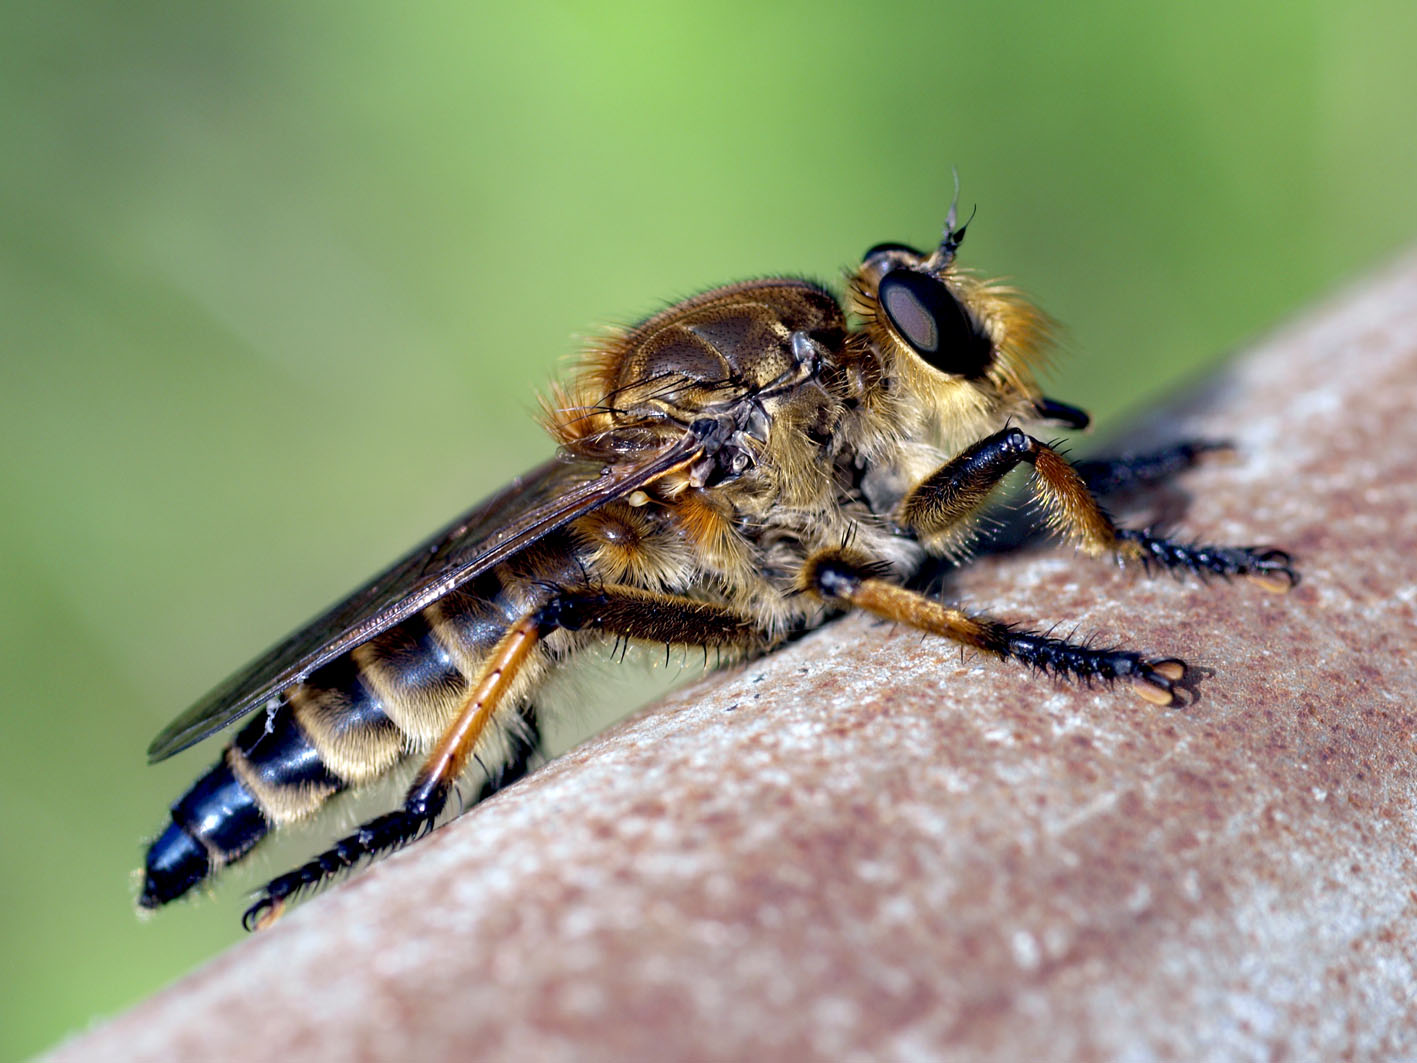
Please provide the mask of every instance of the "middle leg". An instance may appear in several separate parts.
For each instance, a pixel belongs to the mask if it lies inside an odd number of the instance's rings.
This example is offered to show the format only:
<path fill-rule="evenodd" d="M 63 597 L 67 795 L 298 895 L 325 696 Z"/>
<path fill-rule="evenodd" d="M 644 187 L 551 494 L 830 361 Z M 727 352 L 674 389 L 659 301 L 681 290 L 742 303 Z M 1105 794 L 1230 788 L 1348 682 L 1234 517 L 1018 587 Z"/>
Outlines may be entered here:
<path fill-rule="evenodd" d="M 1002 658 L 1011 658 L 1036 669 L 1084 681 L 1127 681 L 1138 695 L 1151 703 L 1164 706 L 1175 704 L 1175 684 L 1185 676 L 1186 666 L 1180 659 L 1147 657 L 1131 651 L 1088 646 L 1023 629 L 993 618 L 971 615 L 879 577 L 877 564 L 848 550 L 827 550 L 808 559 L 800 578 L 800 589 L 830 604 L 858 608 L 885 619 L 941 636 Z"/>

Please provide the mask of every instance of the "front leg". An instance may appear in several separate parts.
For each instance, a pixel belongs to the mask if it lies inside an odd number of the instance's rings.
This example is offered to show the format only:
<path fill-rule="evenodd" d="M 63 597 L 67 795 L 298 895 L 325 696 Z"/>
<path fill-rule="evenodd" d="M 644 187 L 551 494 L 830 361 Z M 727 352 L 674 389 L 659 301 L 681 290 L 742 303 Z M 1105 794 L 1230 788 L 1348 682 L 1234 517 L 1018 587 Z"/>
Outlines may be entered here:
<path fill-rule="evenodd" d="M 799 580 L 800 589 L 831 605 L 859 608 L 879 617 L 937 635 L 1003 658 L 1011 658 L 1033 668 L 1084 681 L 1129 681 L 1133 690 L 1147 701 L 1163 706 L 1175 704 L 1175 685 L 1186 674 L 1186 663 L 1174 658 L 1150 658 L 1131 651 L 1088 646 L 1030 631 L 987 616 L 973 616 L 879 577 L 880 565 L 848 550 L 826 550 L 812 556 L 805 564 Z"/>
<path fill-rule="evenodd" d="M 915 487 L 901 503 L 899 521 L 939 554 L 956 549 L 968 522 L 1006 475 L 1023 462 L 1033 466 L 1033 494 L 1045 511 L 1047 523 L 1092 557 L 1111 553 L 1120 560 L 1203 574 L 1246 577 L 1269 590 L 1284 592 L 1298 582 L 1288 553 L 1264 547 L 1216 547 L 1181 543 L 1143 531 L 1118 528 L 1091 492 L 1081 474 L 1058 451 L 1015 427 L 1006 428 L 971 446 Z"/>

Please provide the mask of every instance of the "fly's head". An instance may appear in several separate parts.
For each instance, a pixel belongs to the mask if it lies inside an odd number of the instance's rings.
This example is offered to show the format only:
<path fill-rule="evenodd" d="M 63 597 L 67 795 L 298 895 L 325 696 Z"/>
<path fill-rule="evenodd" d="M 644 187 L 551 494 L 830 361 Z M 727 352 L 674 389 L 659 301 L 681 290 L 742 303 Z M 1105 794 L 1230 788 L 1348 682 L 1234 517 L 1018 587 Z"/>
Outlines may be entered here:
<path fill-rule="evenodd" d="M 954 447 L 971 441 L 1012 417 L 1037 418 L 1042 398 L 1033 375 L 1049 339 L 1049 321 L 1011 288 L 981 279 L 957 266 L 956 255 L 967 225 L 956 225 L 952 206 L 940 245 L 927 253 L 896 242 L 871 247 L 849 281 L 850 307 L 863 323 L 862 332 L 880 360 L 884 379 L 900 382 L 901 401 L 909 407 L 907 420 L 918 420 L 920 430 Z"/>

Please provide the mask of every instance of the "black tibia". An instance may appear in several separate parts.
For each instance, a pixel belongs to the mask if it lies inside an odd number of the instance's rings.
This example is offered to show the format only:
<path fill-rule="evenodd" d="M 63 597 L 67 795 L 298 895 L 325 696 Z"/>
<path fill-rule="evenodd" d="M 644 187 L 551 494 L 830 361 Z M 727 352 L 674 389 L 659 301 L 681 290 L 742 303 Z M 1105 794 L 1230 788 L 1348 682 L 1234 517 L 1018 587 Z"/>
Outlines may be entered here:
<path fill-rule="evenodd" d="M 974 513 L 1003 478 L 1022 461 L 1030 460 L 1038 443 L 1017 428 L 1006 428 L 971 446 L 932 474 L 913 489 L 901 503 L 901 523 L 922 535 L 929 536 L 946 533 Z"/>
<path fill-rule="evenodd" d="M 265 926 L 279 914 L 289 899 L 362 862 L 404 846 L 430 830 L 441 815 L 488 719 L 535 644 L 554 630 L 595 630 L 613 636 L 659 643 L 749 651 L 767 646 L 766 635 L 752 620 L 714 604 L 622 586 L 559 589 L 545 606 L 518 622 L 498 642 L 470 690 L 458 717 L 452 721 L 412 782 L 401 809 L 376 818 L 302 866 L 267 883 L 242 920 L 248 930 Z M 510 760 L 500 773 L 489 774 L 477 801 L 524 774 L 535 751 L 535 741 L 514 732 Z M 532 714 L 528 734 L 535 734 Z"/>
<path fill-rule="evenodd" d="M 268 882 L 261 890 L 258 899 L 242 916 L 243 927 L 250 932 L 262 927 L 274 917 L 289 899 L 352 867 L 362 860 L 391 852 L 410 842 L 432 827 L 434 819 L 418 817 L 405 810 L 396 810 L 370 821 L 305 864 Z"/>
<path fill-rule="evenodd" d="M 243 914 L 244 929 L 252 931 L 264 925 L 287 901 L 366 860 L 371 861 L 401 848 L 431 830 L 447 799 L 447 791 L 430 799 L 424 791 L 408 806 L 373 819 L 299 867 L 270 881 L 261 889 L 259 899 Z M 501 770 L 489 774 L 468 808 L 525 777 L 539 748 L 540 738 L 536 707 L 528 704 L 519 711 L 524 729 L 509 734 L 510 757 Z"/>
<path fill-rule="evenodd" d="M 834 550 L 810 558 L 802 574 L 802 588 L 831 603 L 863 609 L 875 615 L 941 636 L 995 655 L 1013 659 L 1039 670 L 1088 682 L 1130 680 L 1139 695 L 1158 705 L 1174 704 L 1175 683 L 1184 677 L 1187 665 L 1175 658 L 1150 658 L 1131 651 L 1085 645 L 1031 631 L 985 616 L 973 616 L 875 576 L 876 566 L 866 558 Z"/>
<path fill-rule="evenodd" d="M 1097 495 L 1107 495 L 1143 489 L 1169 479 L 1194 466 L 1207 454 L 1231 452 L 1233 445 L 1223 441 L 1192 440 L 1182 442 L 1154 452 L 1107 459 L 1094 459 L 1075 463 L 1074 467 L 1092 492 Z"/>
<path fill-rule="evenodd" d="M 1168 570 L 1193 572 L 1199 575 L 1246 576 L 1279 591 L 1290 589 L 1299 582 L 1299 574 L 1294 570 L 1292 556 L 1282 550 L 1261 546 L 1223 547 L 1180 543 L 1142 531 L 1122 529 L 1117 533 L 1120 540 L 1133 545 L 1138 551 L 1136 555 L 1147 569 L 1154 565 Z"/>
<path fill-rule="evenodd" d="M 247 929 L 263 928 L 279 916 L 288 899 L 361 862 L 401 847 L 432 829 L 500 703 L 541 640 L 556 626 L 544 609 L 528 613 L 509 626 L 482 663 L 459 708 L 423 762 L 404 798 L 403 808 L 374 819 L 304 865 L 267 883 L 242 919 Z"/>
<path fill-rule="evenodd" d="M 431 830 L 446 803 L 449 790 L 443 789 L 441 793 L 429 794 L 425 789 L 407 800 L 404 808 L 387 813 L 367 822 L 304 864 L 271 880 L 262 887 L 255 902 L 247 909 L 242 918 L 243 927 L 250 932 L 265 927 L 279 915 L 288 901 L 364 861 L 374 859 L 399 849 Z"/>
<path fill-rule="evenodd" d="M 1114 525 L 1076 471 L 1057 450 L 1015 427 L 1008 427 L 978 442 L 925 479 L 902 501 L 900 521 L 926 539 L 948 540 L 984 502 L 1005 476 L 1023 462 L 1033 466 L 1032 485 L 1036 499 L 1044 507 L 1049 525 L 1061 531 L 1082 550 L 1095 556 L 1122 548 Z"/>
<path fill-rule="evenodd" d="M 654 643 L 748 650 L 765 646 L 766 636 L 753 620 L 722 606 L 675 595 L 654 592 L 626 586 L 607 586 L 563 592 L 547 610 L 546 616 L 557 626 L 570 630 L 598 630 L 618 637 Z"/>
<path fill-rule="evenodd" d="M 994 487 L 1021 462 L 1032 464 L 1034 494 L 1045 510 L 1049 525 L 1064 533 L 1080 549 L 1095 556 L 1111 552 L 1119 558 L 1169 570 L 1228 576 L 1247 576 L 1271 590 L 1285 590 L 1298 581 L 1289 556 L 1282 551 L 1261 547 L 1223 547 L 1177 543 L 1149 532 L 1119 529 L 1095 498 L 1082 473 L 1053 448 L 1012 426 L 995 433 L 964 451 L 916 487 L 902 503 L 901 521 L 924 538 L 945 536 L 983 504 Z M 1221 449 L 1224 445 L 1188 443 L 1142 458 L 1093 464 L 1090 471 L 1100 481 L 1108 481 L 1116 490 L 1128 476 L 1135 482 L 1185 467 L 1207 450 Z"/>

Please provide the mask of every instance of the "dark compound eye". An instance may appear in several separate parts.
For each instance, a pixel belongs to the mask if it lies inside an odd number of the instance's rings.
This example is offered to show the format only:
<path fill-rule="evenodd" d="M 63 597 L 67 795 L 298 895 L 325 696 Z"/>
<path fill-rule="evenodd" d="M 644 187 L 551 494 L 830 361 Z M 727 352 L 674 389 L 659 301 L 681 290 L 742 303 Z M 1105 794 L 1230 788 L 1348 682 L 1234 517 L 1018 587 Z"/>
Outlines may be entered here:
<path fill-rule="evenodd" d="M 892 252 L 906 252 L 918 258 L 924 258 L 924 253 L 910 246 L 899 243 L 888 242 L 875 245 L 868 249 L 862 258 L 863 262 L 877 255 Z"/>
<path fill-rule="evenodd" d="M 920 357 L 942 372 L 972 378 L 982 377 L 993 362 L 993 341 L 960 304 L 944 283 L 931 275 L 904 268 L 889 271 L 880 281 L 878 292 L 879 305 L 895 330 Z"/>

